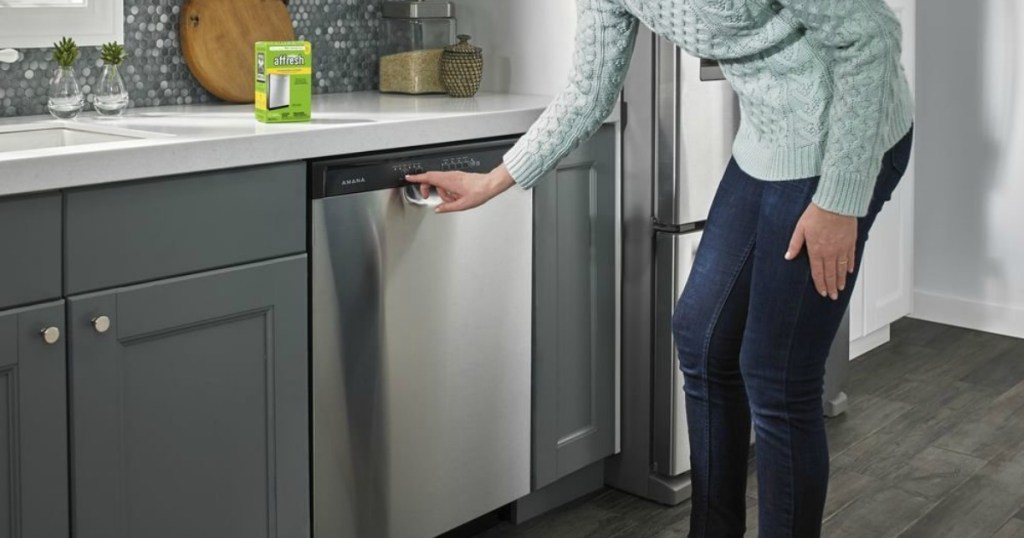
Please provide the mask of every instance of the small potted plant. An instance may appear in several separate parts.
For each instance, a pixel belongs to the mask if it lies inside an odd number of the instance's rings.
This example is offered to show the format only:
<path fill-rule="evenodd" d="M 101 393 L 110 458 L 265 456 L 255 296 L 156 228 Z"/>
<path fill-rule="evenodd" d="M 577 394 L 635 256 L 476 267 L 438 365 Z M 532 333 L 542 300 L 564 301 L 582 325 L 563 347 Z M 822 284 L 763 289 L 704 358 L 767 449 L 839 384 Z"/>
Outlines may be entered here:
<path fill-rule="evenodd" d="M 85 101 L 76 77 L 74 65 L 79 56 L 79 50 L 76 44 L 72 39 L 65 37 L 58 42 L 54 44 L 53 58 L 58 66 L 49 82 L 48 103 L 48 111 L 57 119 L 72 119 L 78 116 L 84 106 Z"/>
<path fill-rule="evenodd" d="M 119 67 L 125 59 L 125 51 L 123 46 L 115 42 L 102 45 L 101 50 L 101 57 L 104 65 L 93 101 L 93 106 L 100 115 L 107 116 L 120 116 L 127 108 L 129 104 L 129 97 L 124 81 L 119 72 Z"/>

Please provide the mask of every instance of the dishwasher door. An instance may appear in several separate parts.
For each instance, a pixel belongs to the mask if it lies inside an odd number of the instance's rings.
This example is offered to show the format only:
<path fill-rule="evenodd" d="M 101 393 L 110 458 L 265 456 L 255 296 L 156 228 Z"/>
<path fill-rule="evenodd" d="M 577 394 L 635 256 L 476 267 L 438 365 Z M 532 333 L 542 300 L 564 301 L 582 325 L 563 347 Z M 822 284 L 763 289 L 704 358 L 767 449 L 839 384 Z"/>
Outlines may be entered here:
<path fill-rule="evenodd" d="M 417 205 L 401 187 L 382 190 L 314 199 L 311 214 L 312 251 L 313 439 L 314 537 L 319 538 L 417 538 L 434 536 L 529 494 L 531 392 L 532 195 L 514 188 L 476 210 L 438 216 L 429 206 Z"/>
<path fill-rule="evenodd" d="M 290 85 L 291 87 L 290 75 L 272 74 L 268 76 L 267 89 L 267 110 L 275 110 L 290 106 Z"/>

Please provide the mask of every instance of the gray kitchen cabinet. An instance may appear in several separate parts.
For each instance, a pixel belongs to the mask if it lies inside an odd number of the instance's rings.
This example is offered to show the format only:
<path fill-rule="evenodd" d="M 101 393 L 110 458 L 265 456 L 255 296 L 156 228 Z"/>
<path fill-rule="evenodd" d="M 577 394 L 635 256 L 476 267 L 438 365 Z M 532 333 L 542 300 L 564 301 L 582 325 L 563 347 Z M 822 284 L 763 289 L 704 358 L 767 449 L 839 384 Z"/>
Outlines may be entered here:
<path fill-rule="evenodd" d="M 69 353 L 72 425 L 73 527 L 75 538 L 296 538 L 309 536 L 308 376 L 306 255 L 289 257 L 73 297 L 68 299 Z"/>
<path fill-rule="evenodd" d="M 589 141 L 563 161 L 539 185 L 535 192 L 535 250 L 533 398 L 533 465 L 532 488 L 536 490 L 615 453 L 615 373 L 617 353 L 616 276 L 616 127 L 606 125 Z"/>
<path fill-rule="evenodd" d="M 69 536 L 68 509 L 68 469 L 66 373 L 63 300 L 0 313 L 0 537 L 37 538 L 56 538 Z"/>

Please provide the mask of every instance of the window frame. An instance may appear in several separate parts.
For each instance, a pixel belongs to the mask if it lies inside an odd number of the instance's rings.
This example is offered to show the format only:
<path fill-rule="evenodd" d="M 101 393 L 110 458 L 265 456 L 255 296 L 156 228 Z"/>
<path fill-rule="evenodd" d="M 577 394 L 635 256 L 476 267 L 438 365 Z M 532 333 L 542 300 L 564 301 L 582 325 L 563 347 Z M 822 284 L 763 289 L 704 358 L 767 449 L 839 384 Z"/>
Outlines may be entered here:
<path fill-rule="evenodd" d="M 113 40 L 123 44 L 124 34 L 124 9 L 123 0 L 86 0 L 83 6 L 38 6 L 16 7 L 8 5 L 4 0 L 0 0 L 0 48 L 41 48 L 50 47 L 64 35 L 73 38 L 79 46 L 97 46 Z"/>

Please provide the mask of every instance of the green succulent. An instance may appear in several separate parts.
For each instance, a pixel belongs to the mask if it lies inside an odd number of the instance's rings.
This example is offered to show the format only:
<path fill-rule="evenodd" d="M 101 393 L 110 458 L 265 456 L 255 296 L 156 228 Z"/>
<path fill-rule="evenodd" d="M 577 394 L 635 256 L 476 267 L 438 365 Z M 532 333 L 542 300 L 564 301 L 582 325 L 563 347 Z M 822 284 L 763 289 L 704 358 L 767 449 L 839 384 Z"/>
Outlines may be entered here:
<path fill-rule="evenodd" d="M 116 66 L 122 64 L 125 59 L 125 51 L 124 47 L 116 42 L 112 42 L 101 45 L 101 59 L 108 65 Z"/>
<path fill-rule="evenodd" d="M 74 40 L 64 36 L 59 42 L 54 44 L 53 60 L 57 62 L 60 67 L 65 68 L 71 67 L 77 61 L 79 54 L 79 50 Z"/>

